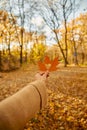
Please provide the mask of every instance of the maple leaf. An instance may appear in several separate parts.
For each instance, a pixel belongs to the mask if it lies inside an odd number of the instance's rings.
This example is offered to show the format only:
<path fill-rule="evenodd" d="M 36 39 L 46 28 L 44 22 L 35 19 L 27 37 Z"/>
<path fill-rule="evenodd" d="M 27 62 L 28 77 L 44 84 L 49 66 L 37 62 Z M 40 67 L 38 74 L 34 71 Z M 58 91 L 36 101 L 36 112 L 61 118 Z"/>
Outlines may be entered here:
<path fill-rule="evenodd" d="M 40 70 L 42 71 L 46 71 L 47 69 L 44 63 L 43 63 L 39 61 L 38 64 Z"/>
<path fill-rule="evenodd" d="M 46 55 L 44 60 L 45 64 L 50 64 L 51 62 L 51 61 L 48 56 L 47 57 Z"/>
<path fill-rule="evenodd" d="M 58 61 L 58 57 L 54 59 L 51 63 L 51 68 L 50 66 L 49 71 L 53 71 L 57 70 Z"/>
<path fill-rule="evenodd" d="M 57 56 L 54 60 L 50 60 L 48 56 L 46 56 L 43 63 L 39 61 L 38 64 L 40 71 L 48 71 L 46 70 L 51 71 L 56 71 L 57 70 L 57 66 L 59 62 L 58 63 L 58 58 Z"/>

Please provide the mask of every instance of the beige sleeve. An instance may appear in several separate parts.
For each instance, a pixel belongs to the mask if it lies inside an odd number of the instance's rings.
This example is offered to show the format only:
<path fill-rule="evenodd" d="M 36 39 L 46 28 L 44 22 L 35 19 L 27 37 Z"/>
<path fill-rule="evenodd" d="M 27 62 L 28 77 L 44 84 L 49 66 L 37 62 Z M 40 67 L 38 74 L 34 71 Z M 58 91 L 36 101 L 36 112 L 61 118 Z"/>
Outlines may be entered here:
<path fill-rule="evenodd" d="M 39 80 L 37 81 L 35 81 L 29 84 L 21 90 L 12 96 L 6 99 L 1 102 L 0 103 L 0 130 L 23 130 L 24 127 L 27 121 L 34 116 L 35 113 L 39 110 L 40 110 L 40 106 L 44 107 L 46 105 L 47 99 L 46 90 L 46 86 L 45 82 L 41 80 L 41 81 Z"/>

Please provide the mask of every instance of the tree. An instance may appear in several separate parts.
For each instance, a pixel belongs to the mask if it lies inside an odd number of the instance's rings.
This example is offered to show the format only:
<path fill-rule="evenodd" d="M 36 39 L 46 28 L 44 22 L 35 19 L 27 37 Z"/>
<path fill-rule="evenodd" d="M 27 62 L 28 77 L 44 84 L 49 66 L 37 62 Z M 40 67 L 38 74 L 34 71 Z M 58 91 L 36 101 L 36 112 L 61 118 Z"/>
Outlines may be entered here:
<path fill-rule="evenodd" d="M 55 36 L 55 39 L 58 45 L 58 47 L 59 47 L 63 57 L 65 66 L 67 66 L 68 60 L 67 62 L 68 53 L 67 38 L 67 25 L 68 19 L 70 15 L 72 12 L 72 10 L 73 0 L 64 0 L 60 1 L 62 0 L 57 1 L 45 0 L 45 2 L 40 1 L 42 2 L 38 4 L 36 9 L 37 9 L 40 15 L 41 15 L 45 22 L 49 27 Z M 60 28 L 62 23 L 64 23 L 65 30 L 64 35 L 65 33 L 65 39 L 63 44 L 65 45 L 65 49 L 62 48 L 60 41 L 61 35 L 59 31 Z"/>
<path fill-rule="evenodd" d="M 46 46 L 45 42 L 46 38 L 44 34 L 38 35 L 37 32 L 33 34 L 32 39 L 33 39 L 33 43 L 30 51 L 30 56 L 29 54 L 30 58 L 30 61 L 35 62 L 36 62 L 43 59 L 45 54 Z"/>
<path fill-rule="evenodd" d="M 64 31 L 64 35 L 65 49 L 65 54 L 66 60 L 66 64 L 68 64 L 68 60 L 67 62 L 68 56 L 68 51 L 67 38 L 67 25 L 69 16 L 72 12 L 72 7 L 73 1 L 69 0 L 63 0 L 59 2 L 60 6 L 61 6 L 63 15 L 64 27 L 65 33 Z M 66 66 L 66 65 L 65 64 L 65 66 Z"/>
<path fill-rule="evenodd" d="M 47 46 L 42 43 L 36 43 L 38 44 L 34 43 L 33 47 L 31 48 L 30 55 L 30 61 L 34 62 L 34 63 L 38 61 L 43 59 L 45 54 L 46 47 Z"/>
<path fill-rule="evenodd" d="M 87 28 L 86 30 L 87 26 L 87 23 L 86 25 L 87 21 L 87 13 L 83 14 L 80 15 L 80 16 L 75 19 L 77 28 L 76 27 L 76 32 L 78 33 L 76 33 L 78 37 L 78 47 L 77 45 L 78 49 L 79 52 L 77 53 L 81 53 L 81 63 L 83 64 L 85 60 L 85 57 L 87 49 L 86 50 L 87 46 L 86 44 L 87 42 Z"/>
<path fill-rule="evenodd" d="M 72 20 L 68 23 L 67 30 L 68 49 L 72 55 L 74 61 L 72 62 L 75 64 L 81 63 L 84 64 L 86 55 L 87 47 L 86 42 L 87 44 L 87 28 L 86 30 L 87 24 L 86 25 L 87 21 L 87 12 L 86 14 L 82 14 L 78 17 Z M 64 35 L 63 36 L 64 29 L 62 29 L 61 32 L 62 33 L 62 37 L 61 42 L 63 42 L 64 38 L 63 39 Z M 76 22 L 75 23 L 75 24 L 72 23 Z"/>
<path fill-rule="evenodd" d="M 74 64 L 77 65 L 78 65 L 77 53 L 77 49 L 74 35 L 75 33 L 75 15 L 77 5 L 76 7 L 75 3 L 75 0 L 72 2 L 74 3 L 73 10 L 73 19 L 71 25 L 72 25 L 71 29 L 72 31 L 71 30 L 72 34 L 72 38 L 71 41 L 73 45 L 73 49 L 74 47 L 73 51 L 74 49 L 73 54 Z"/>

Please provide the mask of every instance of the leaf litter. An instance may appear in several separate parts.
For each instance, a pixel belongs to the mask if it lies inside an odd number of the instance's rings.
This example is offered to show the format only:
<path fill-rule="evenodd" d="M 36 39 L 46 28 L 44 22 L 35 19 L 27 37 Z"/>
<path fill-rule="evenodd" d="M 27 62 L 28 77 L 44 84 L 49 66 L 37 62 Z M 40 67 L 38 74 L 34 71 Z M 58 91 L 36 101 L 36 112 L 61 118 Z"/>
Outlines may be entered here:
<path fill-rule="evenodd" d="M 25 130 L 87 130 L 87 68 L 73 67 L 68 67 L 66 68 L 60 67 L 58 70 L 50 73 L 50 77 L 48 79 L 47 88 L 48 98 L 48 102 L 45 108 L 37 113 L 32 119 L 28 121 L 24 129 Z M 34 65 L 29 66 L 28 64 L 27 67 L 23 67 L 19 70 L 13 72 L 7 73 L 2 73 L 2 78 L 0 78 L 0 101 L 6 98 L 19 90 L 27 85 L 27 83 L 28 83 L 34 80 L 34 76 L 37 71 L 38 71 L 38 67 Z"/>

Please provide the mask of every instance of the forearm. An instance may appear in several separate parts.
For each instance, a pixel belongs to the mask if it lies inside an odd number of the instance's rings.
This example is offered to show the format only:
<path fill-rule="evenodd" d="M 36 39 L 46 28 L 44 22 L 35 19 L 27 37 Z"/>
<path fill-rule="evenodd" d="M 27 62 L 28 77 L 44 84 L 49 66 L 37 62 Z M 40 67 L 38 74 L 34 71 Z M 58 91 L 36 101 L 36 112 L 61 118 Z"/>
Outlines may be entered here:
<path fill-rule="evenodd" d="M 46 103 L 47 97 L 46 98 L 46 93 L 45 82 L 39 80 L 34 82 L 33 82 L 30 84 L 29 84 L 24 88 L 23 89 L 12 96 L 5 100 L 0 103 L 0 130 L 22 130 L 26 122 L 39 110 L 41 105 L 40 104 L 42 99 L 42 107 L 44 107 Z M 38 92 L 39 90 L 40 94 Z M 40 96 L 41 93 L 41 98 Z"/>

